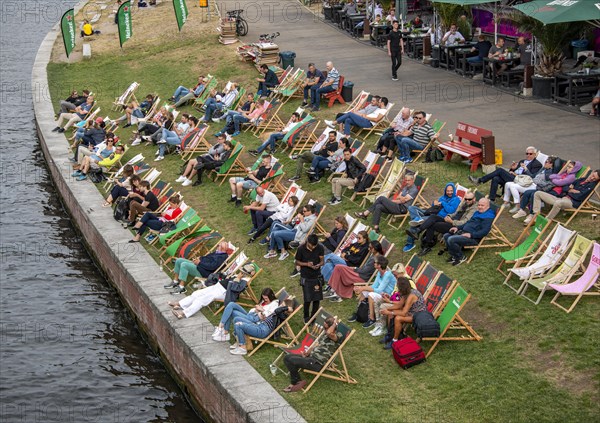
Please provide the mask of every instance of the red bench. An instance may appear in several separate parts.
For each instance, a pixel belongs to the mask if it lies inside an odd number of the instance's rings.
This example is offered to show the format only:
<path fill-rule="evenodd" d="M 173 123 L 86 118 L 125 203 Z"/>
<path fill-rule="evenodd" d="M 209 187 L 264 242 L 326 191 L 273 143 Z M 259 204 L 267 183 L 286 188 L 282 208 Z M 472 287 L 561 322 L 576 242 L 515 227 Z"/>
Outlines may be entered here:
<path fill-rule="evenodd" d="M 342 96 L 342 90 L 344 81 L 344 77 L 340 75 L 338 86 L 338 88 L 334 91 L 324 94 L 323 95 L 324 98 L 328 100 L 328 107 L 332 107 L 337 99 L 341 103 L 339 104 L 344 104 L 346 103 Z"/>
<path fill-rule="evenodd" d="M 483 157 L 482 142 L 482 137 L 491 136 L 492 132 L 488 130 L 464 123 L 460 122 L 457 125 L 454 140 L 439 144 L 439 148 L 446 151 L 446 160 L 450 160 L 453 154 L 457 154 L 472 161 L 470 171 L 475 172 Z M 479 146 L 475 146 L 470 144 L 478 144 Z M 464 140 L 470 143 L 461 142 Z"/>

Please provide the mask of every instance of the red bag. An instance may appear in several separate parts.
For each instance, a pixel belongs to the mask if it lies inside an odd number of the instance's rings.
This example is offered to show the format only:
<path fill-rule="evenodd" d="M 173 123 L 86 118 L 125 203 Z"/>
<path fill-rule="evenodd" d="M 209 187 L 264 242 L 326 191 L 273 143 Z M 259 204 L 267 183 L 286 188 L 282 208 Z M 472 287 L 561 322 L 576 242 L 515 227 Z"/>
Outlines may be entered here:
<path fill-rule="evenodd" d="M 424 352 L 415 340 L 409 337 L 407 337 L 397 341 L 392 344 L 392 352 L 395 359 L 404 370 L 424 362 L 426 360 Z"/>

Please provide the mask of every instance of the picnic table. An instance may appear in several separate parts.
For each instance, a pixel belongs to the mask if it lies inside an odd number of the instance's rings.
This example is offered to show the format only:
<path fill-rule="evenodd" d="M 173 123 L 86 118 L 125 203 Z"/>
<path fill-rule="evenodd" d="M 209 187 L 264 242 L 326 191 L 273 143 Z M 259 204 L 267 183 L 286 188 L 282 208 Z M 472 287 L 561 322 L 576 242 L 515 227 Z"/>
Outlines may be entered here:
<path fill-rule="evenodd" d="M 562 73 L 556 76 L 553 88 L 553 101 L 558 102 L 573 106 L 579 102 L 588 101 L 598 89 L 600 78 L 600 69 L 590 70 L 589 74 L 582 71 Z"/>
<path fill-rule="evenodd" d="M 428 35 L 425 33 L 416 34 L 414 33 L 409 33 L 402 38 L 406 40 L 406 53 L 411 57 L 417 59 L 422 57 L 423 49 L 423 39 Z"/>
<path fill-rule="evenodd" d="M 371 44 L 381 48 L 385 44 L 384 40 L 387 35 L 390 31 L 392 26 L 384 25 L 371 25 Z"/>
<path fill-rule="evenodd" d="M 467 47 L 471 47 L 476 44 L 473 42 L 466 42 L 461 44 L 443 45 L 439 45 L 438 47 L 440 51 L 442 57 L 440 57 L 440 66 L 448 70 L 453 70 L 454 68 L 451 62 L 451 57 L 454 57 L 454 67 L 456 62 L 455 52 L 459 49 L 463 49 Z"/>
<path fill-rule="evenodd" d="M 492 58 L 487 57 L 483 59 L 483 81 L 491 83 L 491 85 L 495 85 L 498 76 L 496 64 L 503 64 L 512 65 L 514 60 L 520 57 L 517 53 L 513 53 L 510 59 L 505 56 L 496 57 Z M 492 63 L 495 66 L 491 66 Z"/>

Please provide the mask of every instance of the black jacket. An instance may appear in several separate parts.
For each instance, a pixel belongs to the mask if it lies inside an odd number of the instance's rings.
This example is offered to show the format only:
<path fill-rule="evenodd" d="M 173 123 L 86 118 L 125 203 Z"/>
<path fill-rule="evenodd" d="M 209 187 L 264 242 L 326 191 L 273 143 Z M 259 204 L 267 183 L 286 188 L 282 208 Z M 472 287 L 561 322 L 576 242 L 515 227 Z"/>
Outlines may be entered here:
<path fill-rule="evenodd" d="M 349 178 L 354 179 L 360 179 L 366 171 L 366 167 L 356 157 L 352 156 L 349 161 L 344 160 L 346 164 L 346 174 Z"/>

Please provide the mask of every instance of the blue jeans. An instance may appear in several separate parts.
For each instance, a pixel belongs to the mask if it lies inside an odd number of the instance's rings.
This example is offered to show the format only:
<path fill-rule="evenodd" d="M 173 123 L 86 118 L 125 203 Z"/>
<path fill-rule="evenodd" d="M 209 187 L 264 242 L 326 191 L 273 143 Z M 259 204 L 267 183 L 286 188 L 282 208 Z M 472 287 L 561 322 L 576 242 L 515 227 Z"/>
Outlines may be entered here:
<path fill-rule="evenodd" d="M 258 338 L 265 338 L 269 335 L 270 331 L 269 327 L 263 322 L 255 323 L 250 323 L 240 319 L 241 318 L 236 318 L 233 320 L 234 324 L 234 333 L 237 339 L 240 346 L 245 346 L 245 335 L 247 334 L 250 336 Z M 235 324 L 239 322 L 240 324 Z"/>
<path fill-rule="evenodd" d="M 234 302 L 230 302 L 225 308 L 220 322 L 223 326 L 225 330 L 229 331 L 230 326 L 232 322 L 235 318 L 240 318 L 240 320 L 245 317 L 249 322 L 257 322 L 259 319 L 257 314 L 255 313 L 250 314 L 242 307 L 238 304 Z"/>
<path fill-rule="evenodd" d="M 270 239 L 270 250 L 281 250 L 284 248 L 285 242 L 290 242 L 294 240 L 296 233 L 296 229 L 283 229 L 279 230 L 275 230 L 271 232 Z"/>
<path fill-rule="evenodd" d="M 400 157 L 404 157 L 409 158 L 412 150 L 422 150 L 424 147 L 419 143 L 413 139 L 409 137 L 396 137 L 396 143 L 398 147 L 400 153 Z"/>
<path fill-rule="evenodd" d="M 174 95 L 173 96 L 175 100 L 175 102 L 178 102 L 181 98 L 182 97 L 190 93 L 189 89 L 183 86 L 179 86 L 175 91 Z"/>
<path fill-rule="evenodd" d="M 407 209 L 409 213 L 411 220 L 416 220 L 421 219 L 425 217 L 424 212 L 425 211 L 416 206 L 409 206 Z M 406 243 L 410 245 L 414 244 L 416 238 L 409 236 L 408 235 Z"/>
<path fill-rule="evenodd" d="M 468 63 L 482 63 L 483 61 L 483 59 L 478 56 L 473 56 L 475 57 L 468 57 L 467 60 Z"/>
<path fill-rule="evenodd" d="M 212 98 L 207 99 L 205 103 L 205 112 L 204 119 L 205 121 L 209 121 L 212 119 L 213 115 L 216 110 L 220 110 L 224 107 L 222 102 L 217 102 L 214 98 L 210 97 Z"/>
<path fill-rule="evenodd" d="M 327 158 L 320 156 L 315 156 L 311 164 L 311 169 L 315 170 L 317 176 L 321 176 L 321 170 L 327 169 L 331 163 Z"/>
<path fill-rule="evenodd" d="M 323 94 L 324 94 L 335 91 L 335 90 L 331 85 L 323 87 L 314 85 L 316 86 L 311 87 L 311 105 L 316 108 L 319 108 L 322 93 Z"/>
<path fill-rule="evenodd" d="M 322 85 L 319 83 L 316 84 L 311 86 L 307 86 L 303 88 L 304 97 L 303 95 L 304 102 L 305 100 L 306 102 L 309 98 L 309 94 L 313 87 L 316 87 L 315 90 L 319 88 Z"/>
<path fill-rule="evenodd" d="M 134 116 L 140 119 L 144 118 L 144 115 L 141 109 L 137 108 L 132 111 L 132 116 Z"/>
<path fill-rule="evenodd" d="M 271 134 L 267 140 L 260 146 L 257 149 L 258 152 L 261 153 L 268 147 L 270 147 L 270 151 L 274 151 L 276 147 L 276 142 L 283 139 L 285 135 L 285 134 L 281 132 L 276 132 Z"/>
<path fill-rule="evenodd" d="M 521 194 L 520 203 L 520 208 L 525 211 L 532 211 L 533 203 L 533 199 L 534 195 L 537 190 L 536 189 L 532 189 L 526 191 Z"/>
<path fill-rule="evenodd" d="M 137 229 L 137 233 L 141 236 L 143 235 L 148 227 L 155 231 L 159 231 L 163 226 L 163 222 L 155 215 L 151 213 L 146 212 L 141 219 L 142 226 Z"/>
<path fill-rule="evenodd" d="M 367 119 L 352 112 L 344 114 L 335 120 L 339 123 L 344 123 L 344 132 L 346 135 L 350 135 L 352 125 L 357 126 L 363 128 L 371 128 L 372 126 L 371 122 Z"/>
<path fill-rule="evenodd" d="M 447 247 L 450 256 L 456 259 L 461 259 L 463 256 L 462 250 L 463 246 L 470 246 L 477 245 L 480 241 L 465 237 L 461 235 L 457 235 L 446 233 L 443 237 Z"/>
<path fill-rule="evenodd" d="M 163 128 L 162 137 L 166 142 L 166 144 L 159 144 L 159 154 L 160 156 L 164 156 L 166 151 L 166 148 L 167 144 L 172 145 L 180 146 L 181 144 L 181 140 L 177 134 L 175 132 L 167 130 L 166 128 Z"/>
<path fill-rule="evenodd" d="M 85 132 L 85 128 L 81 127 L 83 128 L 78 128 L 75 135 L 75 140 L 78 141 L 82 138 Z"/>
<path fill-rule="evenodd" d="M 323 278 L 328 282 L 333 272 L 336 265 L 347 265 L 346 261 L 334 253 L 329 253 L 324 258 L 324 265 L 321 271 Z"/>
<path fill-rule="evenodd" d="M 250 119 L 240 114 L 236 115 L 234 115 L 233 118 L 234 128 L 235 132 L 240 132 L 240 126 L 241 124 L 250 122 Z M 226 129 L 222 130 L 225 131 L 225 130 Z"/>

